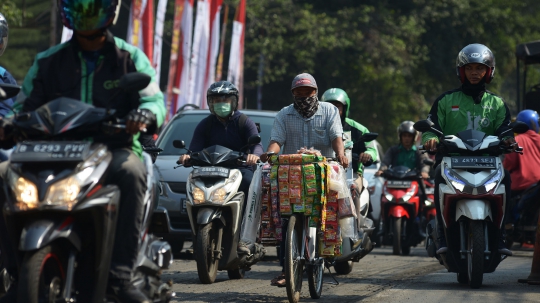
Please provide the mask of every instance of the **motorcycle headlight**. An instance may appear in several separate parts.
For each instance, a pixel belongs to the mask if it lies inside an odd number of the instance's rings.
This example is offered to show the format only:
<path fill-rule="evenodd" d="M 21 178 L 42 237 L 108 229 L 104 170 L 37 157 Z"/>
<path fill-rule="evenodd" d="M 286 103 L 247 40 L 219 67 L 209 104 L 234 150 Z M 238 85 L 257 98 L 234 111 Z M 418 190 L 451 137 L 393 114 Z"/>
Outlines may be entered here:
<path fill-rule="evenodd" d="M 225 188 L 223 187 L 217 189 L 212 192 L 211 197 L 212 202 L 214 202 L 223 203 L 228 194 Z"/>
<path fill-rule="evenodd" d="M 446 167 L 444 168 L 444 172 L 446 176 L 451 183 L 453 187 L 457 189 L 461 192 L 462 192 L 465 186 L 465 182 L 460 179 L 456 176 L 454 174 L 451 170 Z"/>
<path fill-rule="evenodd" d="M 406 194 L 402 197 L 402 199 L 404 202 L 408 202 L 410 199 L 415 193 L 417 187 L 416 184 L 413 184 Z"/>
<path fill-rule="evenodd" d="M 37 208 L 39 200 L 38 199 L 38 193 L 36 185 L 30 181 L 23 177 L 21 177 L 14 173 L 10 173 L 9 184 L 13 191 L 15 197 L 16 203 L 16 207 L 20 210 L 26 210 L 33 209 Z"/>
<path fill-rule="evenodd" d="M 488 192 L 495 188 L 499 182 L 500 182 L 502 173 L 500 169 L 497 169 L 497 170 L 494 176 L 489 179 L 484 183 L 484 185 L 486 192 Z"/>
<path fill-rule="evenodd" d="M 193 200 L 195 204 L 200 204 L 204 202 L 205 202 L 205 198 L 204 191 L 197 187 L 193 185 L 192 196 L 193 194 Z"/>
<path fill-rule="evenodd" d="M 431 206 L 432 204 L 433 203 L 429 200 L 425 200 L 425 206 Z"/>
<path fill-rule="evenodd" d="M 393 198 L 393 195 L 389 193 L 386 187 L 384 187 L 384 192 L 385 198 L 389 201 L 387 202 L 392 202 Z"/>

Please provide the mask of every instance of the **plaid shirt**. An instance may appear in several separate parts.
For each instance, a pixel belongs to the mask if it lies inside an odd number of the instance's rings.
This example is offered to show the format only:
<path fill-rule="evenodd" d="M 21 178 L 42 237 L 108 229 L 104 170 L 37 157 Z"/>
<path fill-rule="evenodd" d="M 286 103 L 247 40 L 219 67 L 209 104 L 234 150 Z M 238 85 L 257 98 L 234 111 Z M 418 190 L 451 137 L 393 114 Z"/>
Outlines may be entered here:
<path fill-rule="evenodd" d="M 306 119 L 297 112 L 292 104 L 282 109 L 277 115 L 274 121 L 270 139 L 276 142 L 281 146 L 283 154 L 294 154 L 302 147 L 313 148 L 321 151 L 322 155 L 328 157 L 334 157 L 334 153 L 331 142 L 338 137 L 342 136 L 343 130 L 337 108 L 331 104 L 326 102 L 320 102 L 317 112 L 311 117 Z"/>

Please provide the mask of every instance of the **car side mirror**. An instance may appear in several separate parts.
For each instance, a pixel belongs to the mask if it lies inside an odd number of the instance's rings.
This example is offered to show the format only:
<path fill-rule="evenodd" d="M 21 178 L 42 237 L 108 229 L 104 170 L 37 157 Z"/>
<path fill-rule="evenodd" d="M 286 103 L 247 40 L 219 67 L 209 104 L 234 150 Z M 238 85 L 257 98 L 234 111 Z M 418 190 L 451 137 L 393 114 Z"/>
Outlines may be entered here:
<path fill-rule="evenodd" d="M 527 132 L 529 129 L 528 125 L 526 123 L 519 121 L 517 121 L 510 124 L 510 126 L 514 133 L 522 134 L 523 133 Z"/>
<path fill-rule="evenodd" d="M 248 138 L 248 143 L 250 146 L 258 144 L 261 142 L 261 137 L 259 135 L 255 135 Z"/>
<path fill-rule="evenodd" d="M 185 142 L 182 140 L 174 140 L 173 142 L 173 146 L 178 149 L 184 149 L 185 147 Z"/>
<path fill-rule="evenodd" d="M 0 100 L 4 100 L 12 98 L 16 96 L 17 96 L 20 91 L 20 86 L 11 84 L 7 84 L 3 83 L 1 84 L 0 85 Z"/>
<path fill-rule="evenodd" d="M 125 91 L 139 91 L 145 89 L 149 85 L 151 81 L 151 77 L 144 73 L 135 72 L 131 73 L 128 73 L 122 76 L 119 81 L 118 87 Z"/>

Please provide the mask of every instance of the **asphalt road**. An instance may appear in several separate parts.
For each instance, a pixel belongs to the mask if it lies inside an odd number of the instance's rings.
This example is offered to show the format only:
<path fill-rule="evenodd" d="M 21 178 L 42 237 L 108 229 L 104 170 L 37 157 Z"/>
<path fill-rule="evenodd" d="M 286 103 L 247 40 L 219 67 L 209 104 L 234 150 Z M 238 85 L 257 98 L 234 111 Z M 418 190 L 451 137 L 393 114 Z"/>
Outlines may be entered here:
<path fill-rule="evenodd" d="M 483 288 L 474 290 L 457 282 L 455 273 L 449 273 L 434 259 L 427 257 L 423 247 L 412 248 L 410 256 L 392 256 L 390 247 L 375 248 L 371 253 L 355 264 L 352 272 L 348 275 L 335 275 L 338 285 L 329 273 L 325 271 L 322 295 L 318 300 L 310 299 L 307 280 L 305 277 L 302 289 L 302 302 L 412 302 L 416 303 L 423 302 L 540 302 L 540 286 L 531 286 L 517 283 L 517 278 L 525 278 L 529 275 L 532 258 L 532 250 L 514 250 L 514 256 L 503 261 L 495 273 L 484 275 Z M 169 270 L 163 273 L 163 280 L 173 280 L 173 290 L 177 293 L 172 302 L 287 302 L 286 289 L 270 286 L 270 280 L 281 271 L 274 247 L 269 247 L 267 258 L 252 267 L 243 280 L 229 280 L 226 272 L 219 272 L 215 283 L 210 285 L 201 284 L 198 279 L 195 261 L 187 254 L 182 254 L 180 259 L 175 261 Z M 192 244 L 186 242 L 185 248 Z"/>

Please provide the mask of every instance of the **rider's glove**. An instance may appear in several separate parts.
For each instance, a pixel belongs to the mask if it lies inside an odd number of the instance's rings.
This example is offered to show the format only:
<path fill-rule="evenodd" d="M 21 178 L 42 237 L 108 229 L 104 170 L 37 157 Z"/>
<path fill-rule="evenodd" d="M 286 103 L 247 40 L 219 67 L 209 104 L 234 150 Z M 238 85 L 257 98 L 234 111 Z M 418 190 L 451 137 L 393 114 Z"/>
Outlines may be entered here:
<path fill-rule="evenodd" d="M 132 121 L 137 123 L 139 122 L 147 125 L 151 125 L 155 123 L 156 119 L 155 115 L 149 110 L 147 109 L 133 109 L 127 116 L 127 121 Z"/>

